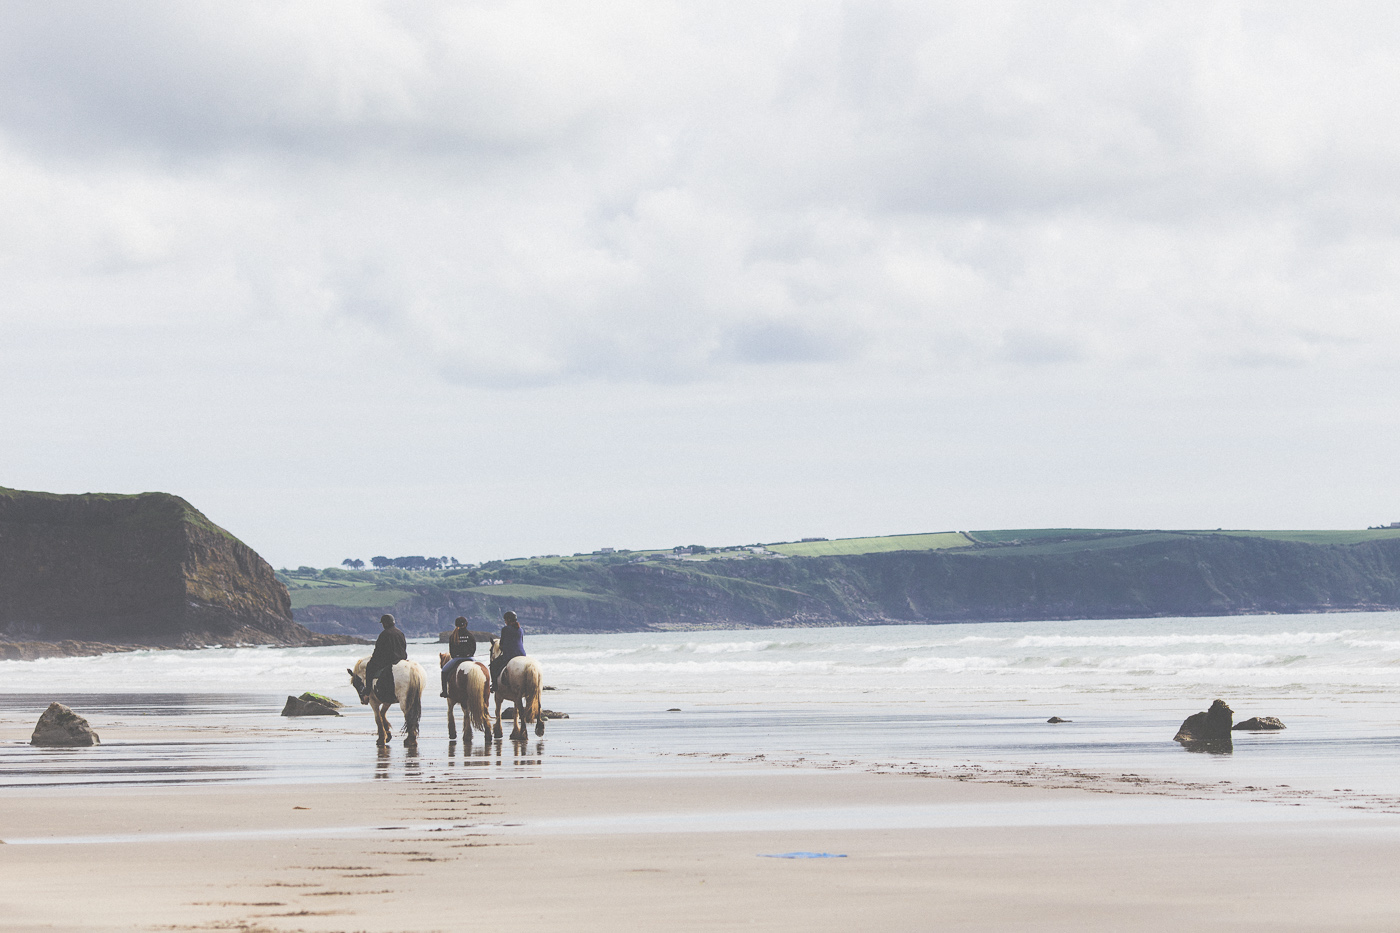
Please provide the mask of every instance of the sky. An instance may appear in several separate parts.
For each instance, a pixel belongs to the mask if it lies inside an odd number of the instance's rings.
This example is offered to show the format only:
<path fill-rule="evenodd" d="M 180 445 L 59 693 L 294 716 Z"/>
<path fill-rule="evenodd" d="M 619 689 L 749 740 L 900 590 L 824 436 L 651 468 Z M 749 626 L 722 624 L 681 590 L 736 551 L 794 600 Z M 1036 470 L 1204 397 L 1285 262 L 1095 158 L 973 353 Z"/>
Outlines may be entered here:
<path fill-rule="evenodd" d="M 418 553 L 470 561 L 551 553 L 992 528 L 1354 528 L 1400 520 L 1400 7 L 1387 3 L 1217 2 L 632 3 L 167 2 L 8 2 L 0 12 L 0 486 L 61 492 L 176 492 L 281 567 Z"/>

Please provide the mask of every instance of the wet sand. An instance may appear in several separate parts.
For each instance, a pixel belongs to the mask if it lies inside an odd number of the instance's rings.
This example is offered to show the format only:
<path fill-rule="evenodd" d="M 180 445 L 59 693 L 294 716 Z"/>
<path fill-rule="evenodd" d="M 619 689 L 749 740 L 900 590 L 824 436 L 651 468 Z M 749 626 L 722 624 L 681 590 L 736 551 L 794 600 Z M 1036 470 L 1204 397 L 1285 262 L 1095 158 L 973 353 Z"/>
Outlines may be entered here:
<path fill-rule="evenodd" d="M 1238 802 L 1211 821 L 1190 810 L 1219 803 L 1165 799 L 1152 801 L 1075 789 L 972 782 L 947 777 L 760 766 L 713 776 L 505 778 L 470 772 L 437 780 L 325 784 L 13 789 L 0 795 L 0 930 L 432 931 L 504 924 L 542 930 L 680 929 L 849 930 L 1392 930 L 1400 926 L 1392 867 L 1400 853 L 1400 818 L 1373 814 L 1318 813 L 1293 822 L 1251 817 L 1249 809 L 1276 805 Z M 762 857 L 798 851 L 823 852 L 845 858 L 787 859 Z"/>

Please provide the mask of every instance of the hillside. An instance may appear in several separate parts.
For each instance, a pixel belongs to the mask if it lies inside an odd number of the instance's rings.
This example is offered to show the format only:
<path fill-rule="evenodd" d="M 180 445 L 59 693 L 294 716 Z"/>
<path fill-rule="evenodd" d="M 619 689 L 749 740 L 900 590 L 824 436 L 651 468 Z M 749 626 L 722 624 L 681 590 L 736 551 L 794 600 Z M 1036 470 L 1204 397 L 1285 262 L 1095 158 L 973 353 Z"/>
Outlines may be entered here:
<path fill-rule="evenodd" d="M 104 646 L 197 646 L 228 643 L 289 644 L 333 643 L 338 640 L 311 632 L 293 620 L 288 592 L 264 559 L 182 499 L 165 493 L 60 495 L 0 488 L 0 644 L 0 656 L 26 657 L 46 653 L 90 653 Z"/>
<path fill-rule="evenodd" d="M 1328 532 L 1163 531 L 1040 529 L 958 532 L 711 549 L 703 553 L 627 552 L 489 562 L 477 568 L 430 572 L 329 570 L 289 577 L 294 616 L 313 630 L 370 634 L 381 611 L 392 611 L 409 632 L 426 634 L 448 628 L 456 615 L 467 615 L 475 628 L 491 628 L 505 609 L 515 609 L 532 630 L 550 632 L 1085 618 L 1400 609 L 1400 529 Z"/>

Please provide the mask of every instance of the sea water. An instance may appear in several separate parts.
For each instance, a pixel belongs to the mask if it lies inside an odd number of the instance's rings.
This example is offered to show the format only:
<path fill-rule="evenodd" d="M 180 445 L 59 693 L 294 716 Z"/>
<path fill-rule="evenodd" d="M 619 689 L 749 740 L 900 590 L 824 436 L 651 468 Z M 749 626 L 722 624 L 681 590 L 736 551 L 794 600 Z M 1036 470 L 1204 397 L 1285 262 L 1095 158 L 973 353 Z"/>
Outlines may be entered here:
<path fill-rule="evenodd" d="M 447 742 L 444 701 L 436 697 L 437 643 L 412 641 L 409 653 L 431 673 L 418 752 L 373 749 L 373 721 L 350 687 L 345 669 L 369 649 L 236 647 L 183 651 L 139 651 L 84 658 L 0 662 L 0 787 L 247 781 L 431 779 L 466 769 L 501 776 L 699 771 L 715 773 L 760 761 L 865 768 L 1032 767 L 1141 775 L 1160 780 L 1278 786 L 1362 795 L 1400 794 L 1400 612 L 1036 622 L 586 635 L 527 635 L 527 646 L 545 672 L 544 707 L 570 714 L 523 743 Z M 1236 733 L 1232 755 L 1192 754 L 1170 740 L 1183 719 L 1218 698 L 1228 701 L 1239 720 L 1256 715 L 1278 716 L 1289 728 L 1279 733 Z M 100 749 L 40 750 L 24 744 L 35 718 L 55 699 L 88 716 L 103 735 Z M 342 718 L 282 719 L 284 697 L 309 689 L 349 703 Z"/>

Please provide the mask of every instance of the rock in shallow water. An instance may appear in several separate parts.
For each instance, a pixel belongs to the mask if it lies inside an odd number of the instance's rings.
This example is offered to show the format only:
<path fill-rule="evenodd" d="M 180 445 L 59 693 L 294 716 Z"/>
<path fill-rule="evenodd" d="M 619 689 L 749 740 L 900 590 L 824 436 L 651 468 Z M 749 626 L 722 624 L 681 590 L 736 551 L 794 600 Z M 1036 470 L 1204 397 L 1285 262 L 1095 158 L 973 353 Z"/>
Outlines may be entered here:
<path fill-rule="evenodd" d="M 340 716 L 336 710 L 317 701 L 288 696 L 281 715 L 289 717 L 312 716 Z"/>
<path fill-rule="evenodd" d="M 31 744 L 35 746 L 48 747 L 84 747 L 100 744 L 100 739 L 84 718 L 73 712 L 70 708 L 55 702 L 41 715 L 31 737 Z"/>
<path fill-rule="evenodd" d="M 1253 717 L 1233 726 L 1233 731 L 1275 731 L 1287 728 L 1277 717 L 1266 716 L 1264 717 Z"/>
<path fill-rule="evenodd" d="M 1186 718 L 1173 740 L 1191 748 L 1197 748 L 1209 751 L 1232 751 L 1232 738 L 1230 734 L 1233 720 L 1233 710 L 1222 700 L 1216 698 L 1208 711 L 1198 713 Z"/>
<path fill-rule="evenodd" d="M 305 692 L 297 698 L 303 701 L 310 702 L 315 702 L 333 709 L 343 708 L 344 704 L 334 699 L 323 695 L 310 692 Z"/>

